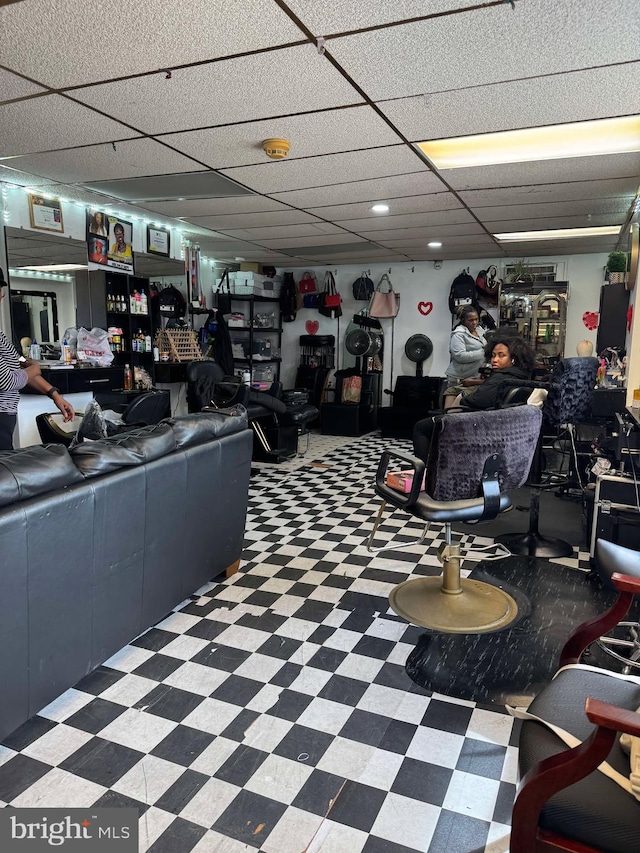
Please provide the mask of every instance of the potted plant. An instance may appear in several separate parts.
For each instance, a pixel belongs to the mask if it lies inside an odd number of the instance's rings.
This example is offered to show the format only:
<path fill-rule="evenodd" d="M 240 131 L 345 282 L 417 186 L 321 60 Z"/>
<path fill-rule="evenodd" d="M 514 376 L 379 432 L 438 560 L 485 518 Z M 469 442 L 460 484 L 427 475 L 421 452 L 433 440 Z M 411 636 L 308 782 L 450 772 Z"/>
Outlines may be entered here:
<path fill-rule="evenodd" d="M 628 260 L 627 253 L 619 251 L 614 251 L 609 254 L 606 267 L 609 283 L 619 283 L 624 282 L 627 269 Z"/>
<path fill-rule="evenodd" d="M 512 282 L 529 282 L 533 281 L 533 275 L 531 265 L 524 259 L 519 259 L 510 264 L 511 270 L 510 268 L 509 280 Z"/>

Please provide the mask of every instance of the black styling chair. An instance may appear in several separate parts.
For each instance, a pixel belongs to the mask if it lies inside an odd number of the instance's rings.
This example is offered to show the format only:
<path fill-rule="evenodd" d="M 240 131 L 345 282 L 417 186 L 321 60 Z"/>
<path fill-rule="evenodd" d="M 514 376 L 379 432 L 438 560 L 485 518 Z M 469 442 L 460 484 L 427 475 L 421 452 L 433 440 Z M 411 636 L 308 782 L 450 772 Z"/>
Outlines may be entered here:
<path fill-rule="evenodd" d="M 561 360 L 556 365 L 548 383 L 521 383 L 520 388 L 544 387 L 549 391 L 542 408 L 543 424 L 529 478 L 530 491 L 529 524 L 527 533 L 510 533 L 496 537 L 496 541 L 506 546 L 512 554 L 550 559 L 573 555 L 573 546 L 563 540 L 542 535 L 539 530 L 540 495 L 543 488 L 556 488 L 558 483 L 543 473 L 543 436 L 561 427 L 567 429 L 577 466 L 574 433 L 575 424 L 589 417 L 599 361 L 595 358 L 574 357 Z M 505 403 L 521 391 L 512 389 L 505 398 Z"/>
<path fill-rule="evenodd" d="M 596 554 L 620 595 L 608 611 L 577 628 L 566 643 L 560 657 L 560 668 L 553 680 L 538 695 L 526 711 L 513 712 L 524 720 L 519 738 L 519 761 L 520 783 L 512 814 L 510 853 L 540 853 L 544 851 L 575 851 L 581 853 L 628 853 L 637 849 L 640 832 L 640 743 L 621 740 L 620 733 L 640 739 L 640 680 L 594 667 L 578 666 L 583 651 L 601 635 L 611 630 L 625 616 L 635 596 L 640 595 L 640 577 L 627 575 L 628 557 L 627 549 L 599 540 L 596 547 Z"/>
<path fill-rule="evenodd" d="M 460 577 L 461 547 L 452 541 L 451 525 L 455 522 L 473 523 L 492 520 L 511 507 L 511 501 L 506 492 L 521 486 L 526 480 L 540 431 L 542 417 L 540 409 L 525 405 L 501 410 L 446 414 L 436 417 L 428 464 L 406 453 L 390 450 L 383 452 L 377 471 L 375 490 L 383 501 L 367 544 L 369 551 L 379 551 L 401 547 L 390 543 L 381 548 L 373 548 L 373 541 L 387 503 L 426 523 L 423 533 L 417 544 L 423 542 L 430 524 L 436 522 L 445 524 L 445 541 L 437 556 L 444 566 L 442 578 L 424 577 L 408 580 L 395 587 L 390 596 L 390 604 L 394 611 L 411 623 L 446 633 L 486 633 L 506 627 L 518 616 L 517 603 L 504 590 L 489 584 Z M 387 484 L 387 473 L 400 470 L 411 470 L 413 475 L 410 491 L 404 494 Z M 509 556 L 504 548 L 501 556 Z"/>

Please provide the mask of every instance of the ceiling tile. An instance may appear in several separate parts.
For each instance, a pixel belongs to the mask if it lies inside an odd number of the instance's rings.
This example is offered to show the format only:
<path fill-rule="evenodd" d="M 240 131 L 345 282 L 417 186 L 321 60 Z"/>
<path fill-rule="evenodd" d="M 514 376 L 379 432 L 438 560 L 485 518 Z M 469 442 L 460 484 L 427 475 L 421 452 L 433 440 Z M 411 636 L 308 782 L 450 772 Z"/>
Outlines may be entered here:
<path fill-rule="evenodd" d="M 559 253 L 573 253 L 589 246 L 591 251 L 598 252 L 607 250 L 614 247 L 617 239 L 616 235 L 596 237 L 556 240 L 530 241 L 501 243 L 505 251 L 513 257 L 524 257 L 536 253 L 545 253 L 549 255 Z"/>
<path fill-rule="evenodd" d="M 300 20 L 315 33 L 323 33 L 340 32 L 390 23 L 450 11 L 470 6 L 469 0 L 378 0 L 374 3 L 363 3 L 359 0 L 336 0 L 329 4 L 320 4 L 315 0 L 287 0 L 287 4 Z"/>
<path fill-rule="evenodd" d="M 401 145 L 370 150 L 328 155 L 301 160 L 283 161 L 224 170 L 220 172 L 258 192 L 271 194 L 307 188 L 338 184 L 345 181 L 365 180 L 405 173 L 420 165 L 420 159 L 406 146 Z M 425 173 L 428 168 L 424 166 Z"/>
<path fill-rule="evenodd" d="M 158 137 L 168 144 L 214 168 L 221 168 L 269 162 L 262 148 L 262 142 L 265 138 L 278 137 L 289 139 L 291 146 L 287 160 L 330 153 L 392 145 L 401 141 L 399 137 L 371 107 L 365 106 L 328 110 L 301 115 L 179 133 Z"/>
<path fill-rule="evenodd" d="M 310 247 L 331 246 L 343 243 L 354 244 L 358 242 L 366 242 L 364 239 L 352 234 L 346 234 L 327 235 L 323 235 L 315 237 L 307 236 L 309 237 L 289 238 L 285 237 L 265 240 L 259 240 L 260 244 L 268 248 L 279 249 L 285 250 L 290 248 L 295 249 Z"/>
<path fill-rule="evenodd" d="M 460 197 L 471 209 L 495 205 L 519 205 L 532 203 L 544 203 L 562 202 L 585 199 L 611 198 L 634 195 L 640 182 L 640 175 L 617 179 L 554 183 L 544 183 L 514 187 L 509 186 L 492 189 L 482 189 L 459 192 Z"/>
<path fill-rule="evenodd" d="M 419 250 L 407 249 L 406 252 L 413 261 L 433 261 L 437 258 L 439 260 L 444 260 L 459 259 L 463 261 L 471 260 L 477 258 L 499 258 L 502 254 L 497 248 L 487 249 L 474 245 L 471 249 L 467 249 L 462 251 L 447 251 L 442 249 L 431 251 L 427 253 Z M 451 278 L 455 277 L 460 271 L 460 268 L 451 271 Z"/>
<path fill-rule="evenodd" d="M 610 0 L 582 0 L 578 3 L 550 3 L 546 0 L 528 0 L 517 4 L 515 12 L 508 4 L 492 5 L 461 14 L 333 39 L 327 45 L 327 50 L 374 101 L 411 95 L 450 90 L 513 79 L 543 75 L 594 66 L 594 45 L 600 57 L 606 57 L 612 62 L 637 61 L 640 38 L 640 19 L 636 0 L 618 0 L 612 15 Z"/>
<path fill-rule="evenodd" d="M 640 153 L 581 157 L 510 164 L 452 169 L 446 170 L 446 178 L 454 189 L 463 190 L 482 188 L 520 186 L 539 183 L 570 182 L 635 176 L 636 181 L 640 173 Z"/>
<path fill-rule="evenodd" d="M 194 171 L 182 173 L 150 176 L 138 176 L 130 178 L 95 181 L 91 181 L 91 188 L 134 203 L 138 201 L 159 201 L 171 199 L 207 196 L 236 196 L 245 193 L 251 195 L 251 191 L 240 186 L 215 171 Z"/>
<path fill-rule="evenodd" d="M 261 119 L 291 113 L 362 103 L 363 99 L 325 57 L 319 55 L 314 46 L 307 44 L 281 50 L 268 56 L 259 54 L 173 71 L 171 80 L 166 80 L 164 72 L 120 82 L 73 90 L 72 95 L 82 102 L 93 105 L 145 132 L 154 135 L 200 127 Z"/>
<path fill-rule="evenodd" d="M 14 99 L 21 98 L 46 91 L 44 88 L 7 71 L 0 69 L 0 103 Z"/>
<path fill-rule="evenodd" d="M 430 251 L 427 246 L 428 238 L 416 236 L 405 238 L 398 238 L 382 239 L 378 241 L 384 246 L 398 249 L 405 248 L 422 248 L 426 252 L 431 251 L 435 257 L 440 257 L 442 252 L 453 246 L 480 246 L 495 247 L 496 243 L 490 236 L 472 235 L 438 235 L 442 240 L 444 246 Z"/>
<path fill-rule="evenodd" d="M 544 219 L 549 217 L 568 216 L 581 216 L 611 214 L 626 215 L 633 200 L 633 195 L 621 198 L 613 198 L 578 200 L 564 202 L 514 205 L 504 205 L 489 207 L 474 206 L 474 212 L 483 223 L 491 223 L 502 220 L 515 220 L 527 218 L 536 219 Z"/>
<path fill-rule="evenodd" d="M 420 213 L 413 214 L 371 217 L 363 219 L 345 220 L 341 221 L 341 226 L 353 232 L 375 234 L 373 233 L 397 229 L 415 228 L 422 226 L 427 227 L 445 225 L 453 225 L 476 222 L 471 214 L 465 209 Z"/>
<path fill-rule="evenodd" d="M 193 218 L 203 216 L 233 215 L 238 214 L 288 210 L 288 206 L 267 197 L 254 195 L 243 195 L 238 197 L 199 198 L 153 202 L 144 202 L 144 208 L 154 212 L 173 217 Z"/>
<path fill-rule="evenodd" d="M 535 126 L 564 123 L 640 113 L 640 62 L 636 62 L 563 74 L 559 74 L 438 93 L 427 97 L 419 96 L 380 102 L 378 106 L 410 141 L 422 141 L 445 137 L 470 135 Z"/>
<path fill-rule="evenodd" d="M 311 208 L 323 205 L 365 201 L 388 201 L 392 198 L 415 195 L 417 193 L 441 193 L 446 187 L 434 173 L 426 170 L 414 171 L 410 173 L 386 178 L 377 178 L 360 181 L 351 181 L 338 185 L 332 185 L 288 192 L 272 193 L 274 197 L 296 207 Z"/>
<path fill-rule="evenodd" d="M 194 224 L 217 229 L 220 228 L 229 234 L 231 229 L 259 229 L 266 226 L 281 226 L 320 222 L 317 218 L 303 211 L 288 208 L 283 210 L 258 213 L 236 214 L 227 214 L 215 216 L 192 216 L 187 219 Z"/>
<path fill-rule="evenodd" d="M 437 225 L 391 230 L 371 232 L 360 232 L 361 236 L 379 242 L 387 242 L 400 238 L 429 240 L 433 237 L 437 238 L 456 235 L 464 235 L 469 236 L 474 235 L 487 236 L 486 231 L 479 225 L 473 222 L 467 224 L 455 225 Z"/>
<path fill-rule="evenodd" d="M 323 223 L 316 220 L 316 224 L 311 223 L 298 225 L 262 227 L 242 229 L 225 229 L 225 233 L 232 237 L 248 240 L 261 242 L 268 239 L 277 238 L 287 239 L 291 237 L 314 237 L 320 234 L 345 234 L 343 230 L 335 225 L 328 223 Z"/>
<path fill-rule="evenodd" d="M 135 137 L 137 133 L 116 122 L 66 98 L 58 95 L 48 95 L 0 106 L 0 151 L 4 157 L 58 149 Z"/>
<path fill-rule="evenodd" d="M 3 34 L 3 64 L 47 85 L 58 87 L 71 86 L 190 63 L 197 59 L 208 59 L 282 44 L 304 38 L 303 34 L 272 0 L 245 0 L 241 3 L 217 3 L 213 9 L 210 0 L 189 0 L 188 9 L 173 0 L 119 0 L 117 6 L 109 8 L 94 0 L 65 0 L 64 4 L 23 2 L 0 9 L 0 30 Z M 61 50 L 63 44 L 74 49 Z"/>
<path fill-rule="evenodd" d="M 537 218 L 507 219 L 486 223 L 486 227 L 493 233 L 498 233 L 516 231 L 532 231 L 565 228 L 574 228 L 622 225 L 626 216 L 620 214 L 592 215 L 588 220 L 586 215 L 576 216 Z M 520 215 L 524 216 L 526 211 L 522 210 Z"/>
<path fill-rule="evenodd" d="M 5 161 L 0 161 L 0 180 L 11 184 L 15 184 L 21 186 L 39 186 L 43 184 L 48 184 L 49 180 L 45 178 L 39 178 L 28 173 L 23 172 L 17 169 L 10 168 L 8 164 L 12 162 L 10 159 Z"/>
<path fill-rule="evenodd" d="M 385 200 L 389 205 L 391 215 L 449 210 L 461 208 L 462 204 L 452 193 L 446 192 L 427 194 Z M 371 211 L 373 201 L 338 205 L 330 205 L 322 207 L 309 207 L 308 212 L 313 213 L 336 222 L 349 219 L 374 218 L 380 218 L 381 214 Z"/>
<path fill-rule="evenodd" d="M 89 182 L 182 172 L 192 172 L 205 169 L 201 165 L 151 139 L 137 139 L 84 147 L 44 154 L 37 154 L 14 158 L 9 162 L 29 171 L 56 181 L 70 183 Z"/>

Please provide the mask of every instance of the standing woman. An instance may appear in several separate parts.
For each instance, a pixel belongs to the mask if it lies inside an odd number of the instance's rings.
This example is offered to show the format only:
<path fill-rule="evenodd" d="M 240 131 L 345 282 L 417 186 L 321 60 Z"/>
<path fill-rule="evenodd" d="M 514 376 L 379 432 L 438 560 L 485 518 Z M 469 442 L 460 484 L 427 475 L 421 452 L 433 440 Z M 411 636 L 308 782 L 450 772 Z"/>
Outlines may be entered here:
<path fill-rule="evenodd" d="M 485 362 L 485 348 L 487 343 L 482 329 L 479 325 L 479 317 L 476 309 L 471 305 L 464 305 L 459 312 L 460 320 L 451 333 L 449 349 L 450 353 L 450 363 L 446 371 L 446 377 L 448 385 L 444 393 L 444 409 L 449 408 L 463 388 L 472 387 L 483 382 L 479 377 L 479 369 Z"/>
<path fill-rule="evenodd" d="M 74 419 L 74 409 L 60 394 L 58 390 L 43 378 L 38 364 L 24 359 L 20 361 L 21 357 L 5 335 L 0 330 L 0 451 L 13 449 L 12 438 L 16 423 L 20 389 L 27 385 L 49 396 L 63 415 L 65 423 Z M 0 271 L 0 303 L 3 297 L 6 284 Z"/>

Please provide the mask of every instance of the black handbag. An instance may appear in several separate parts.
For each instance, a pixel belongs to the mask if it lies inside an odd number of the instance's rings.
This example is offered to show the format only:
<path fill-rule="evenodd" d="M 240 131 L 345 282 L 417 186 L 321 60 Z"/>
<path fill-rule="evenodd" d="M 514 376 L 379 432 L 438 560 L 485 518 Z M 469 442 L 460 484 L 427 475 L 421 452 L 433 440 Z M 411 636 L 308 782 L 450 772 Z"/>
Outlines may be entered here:
<path fill-rule="evenodd" d="M 364 301 L 369 302 L 373 294 L 375 288 L 374 283 L 366 274 L 364 270 L 360 277 L 353 282 L 352 286 L 353 298 L 357 301 Z"/>
<path fill-rule="evenodd" d="M 217 310 L 219 315 L 226 316 L 231 314 L 231 307 L 232 297 L 229 278 L 229 270 L 225 267 L 217 287 L 213 295 L 214 306 Z"/>

